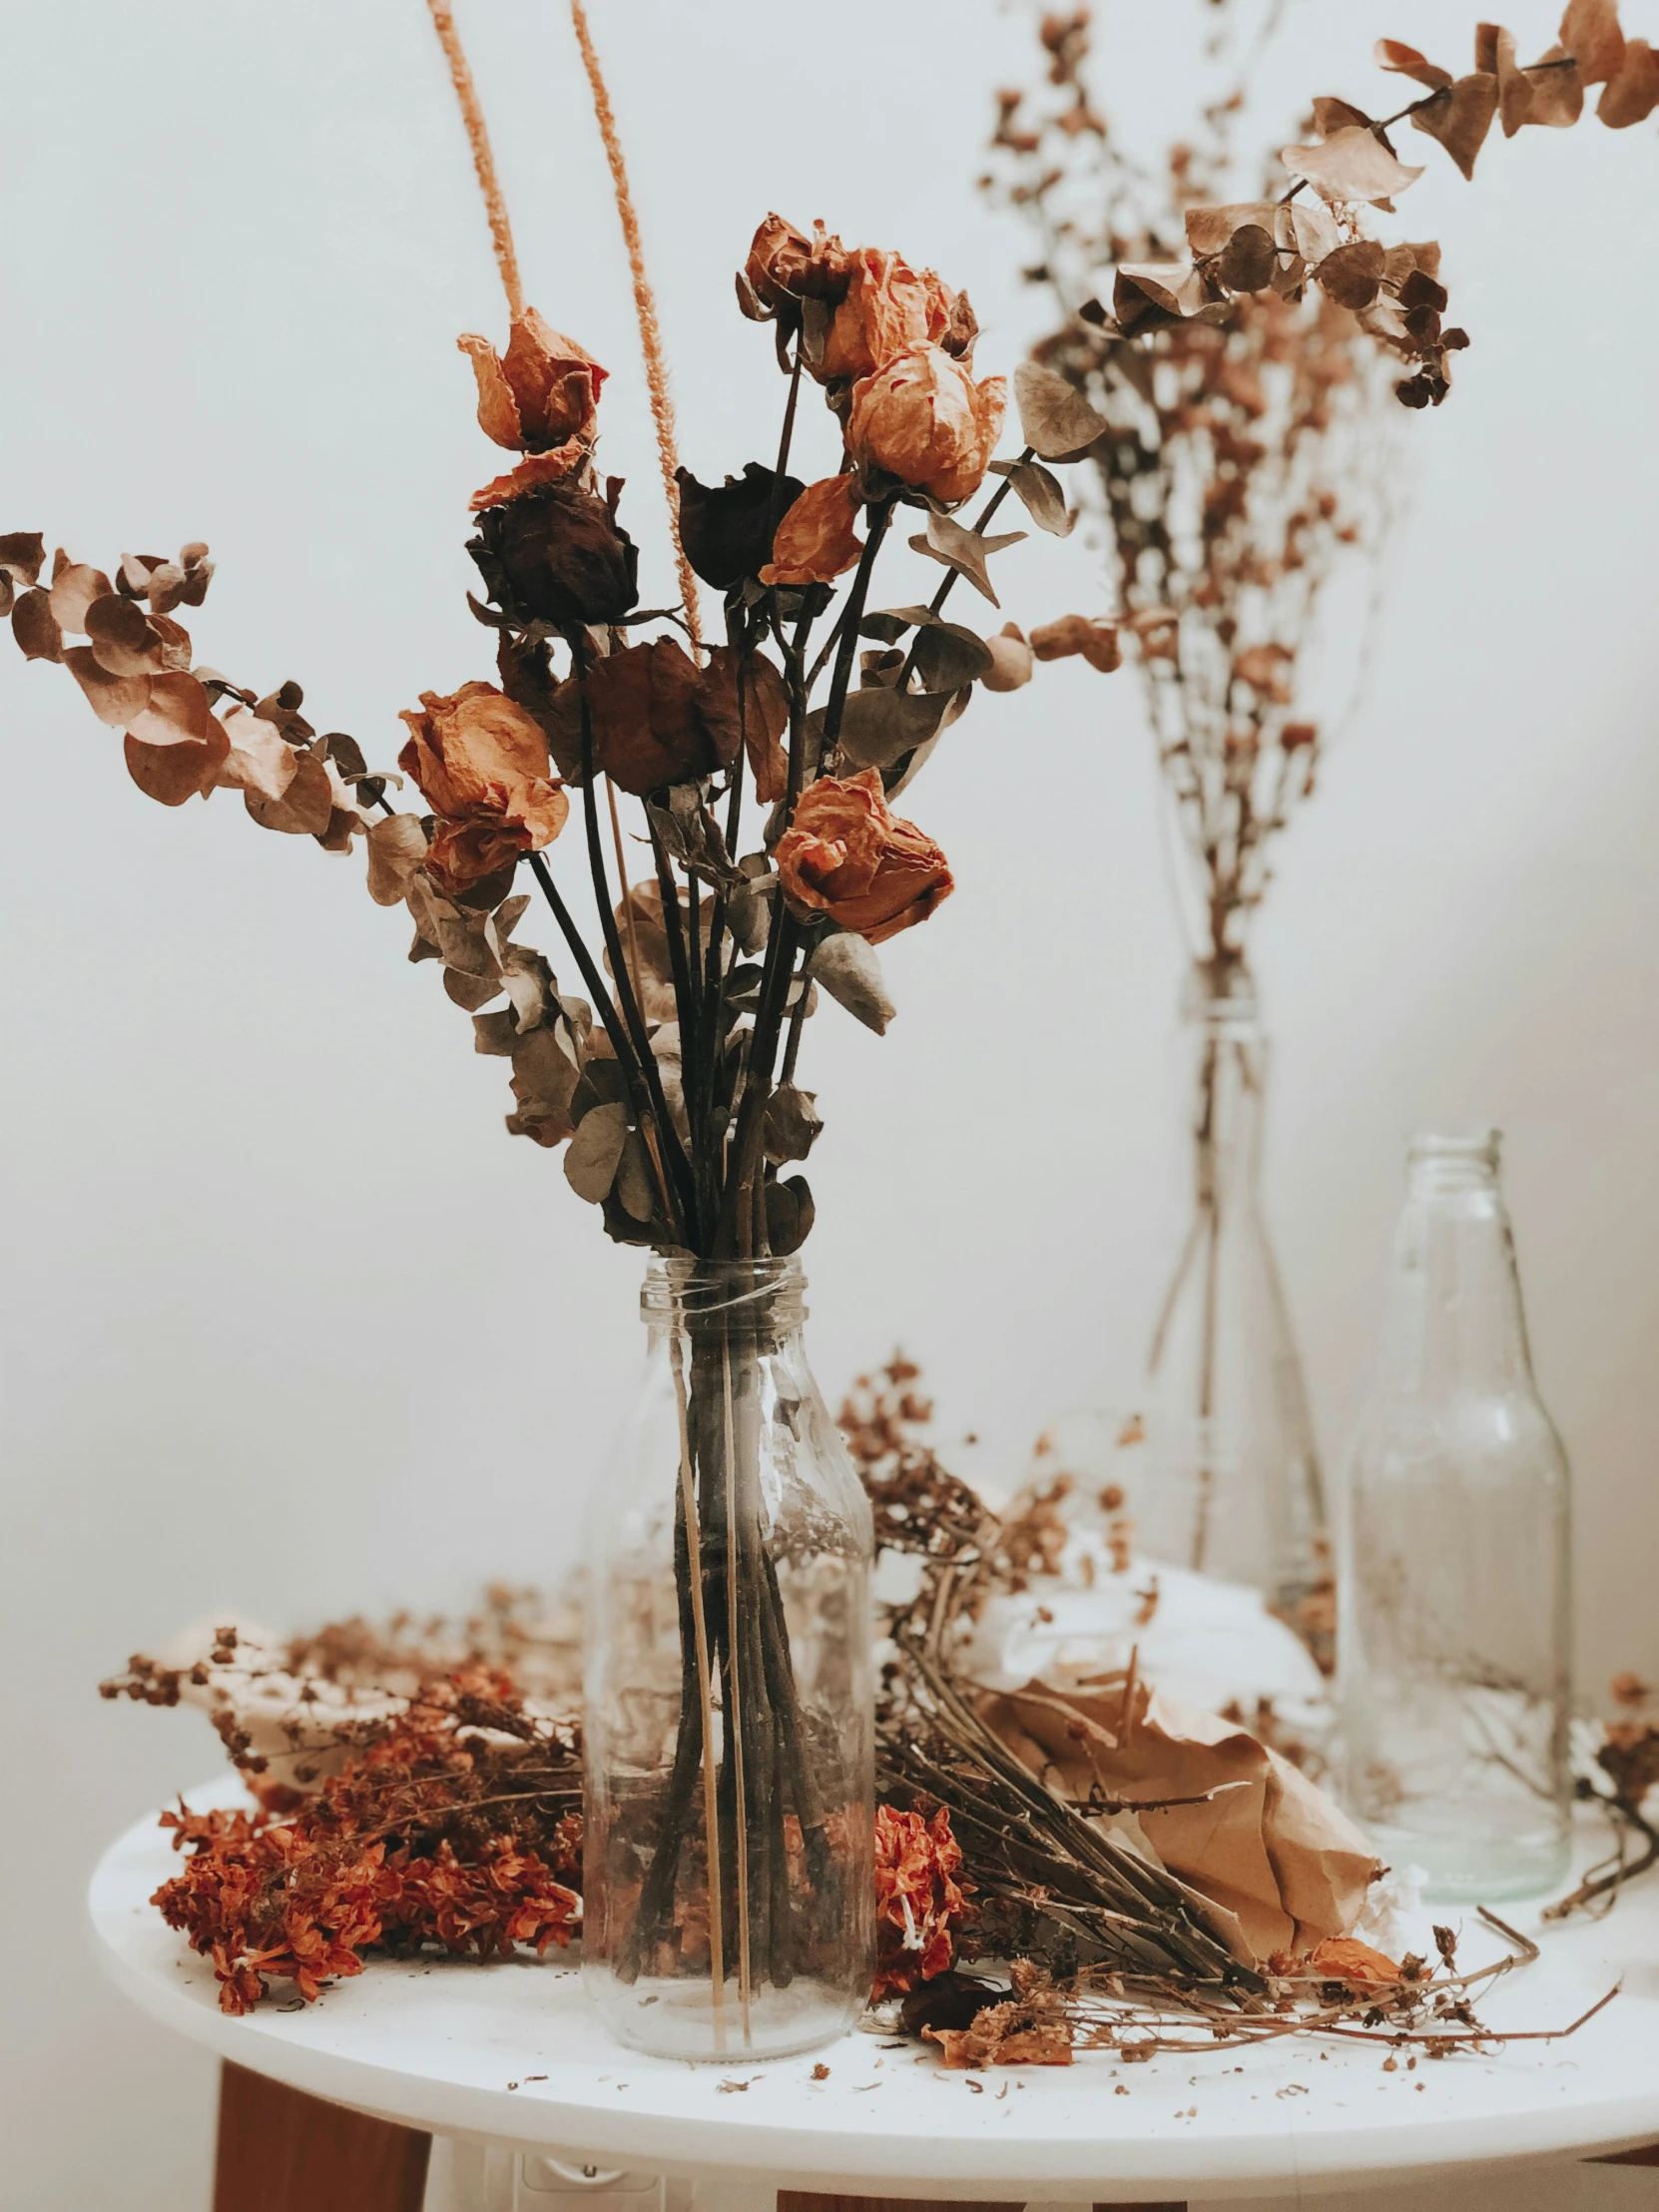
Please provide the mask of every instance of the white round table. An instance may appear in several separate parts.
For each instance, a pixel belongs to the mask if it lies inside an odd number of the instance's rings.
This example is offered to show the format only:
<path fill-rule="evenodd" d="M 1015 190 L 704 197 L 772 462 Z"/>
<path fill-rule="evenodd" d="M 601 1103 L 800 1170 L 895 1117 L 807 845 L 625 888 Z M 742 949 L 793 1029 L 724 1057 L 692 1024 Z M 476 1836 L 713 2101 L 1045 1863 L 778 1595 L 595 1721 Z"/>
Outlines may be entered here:
<path fill-rule="evenodd" d="M 856 2033 L 807 2058 L 702 2066 L 635 2055 L 610 2042 L 587 2007 L 569 1953 L 519 1962 L 377 1961 L 307 2005 L 277 1997 L 241 2019 L 220 2012 L 212 1967 L 166 1928 L 147 1900 L 180 1864 L 153 1817 L 136 1824 L 104 1857 L 90 1885 L 90 1914 L 102 1960 L 118 1985 L 153 2017 L 240 2065 L 325 2099 L 444 2136 L 556 2155 L 562 2163 L 680 2177 L 701 2208 L 770 2204 L 773 2190 L 1055 2203 L 1208 2202 L 1360 2189 L 1531 2160 L 1578 2159 L 1659 2138 L 1659 1879 L 1633 1886 L 1609 1918 L 1544 1928 L 1540 1961 L 1500 1982 L 1478 2009 L 1494 2029 L 1565 2025 L 1622 1978 L 1622 1993 L 1568 2041 L 1521 2042 L 1384 2071 L 1380 2047 L 1306 2038 L 1121 2065 L 1108 2054 L 1083 2054 L 1072 2067 L 945 2071 L 933 2053 Z M 238 1802 L 229 1779 L 192 1794 L 193 1806 Z M 1462 1963 L 1479 1963 L 1487 1939 L 1471 1916 Z M 1536 1909 L 1513 1908 L 1512 1925 L 1537 1935 Z"/>

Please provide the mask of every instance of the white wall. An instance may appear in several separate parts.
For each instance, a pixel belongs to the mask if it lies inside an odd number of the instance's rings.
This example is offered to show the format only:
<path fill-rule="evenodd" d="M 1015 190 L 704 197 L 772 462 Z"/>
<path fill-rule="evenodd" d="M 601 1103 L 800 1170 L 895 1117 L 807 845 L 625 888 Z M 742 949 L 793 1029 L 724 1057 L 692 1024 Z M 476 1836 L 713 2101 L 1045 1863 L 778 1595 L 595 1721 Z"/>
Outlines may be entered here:
<path fill-rule="evenodd" d="M 83 1953 L 77 1896 L 102 1840 L 216 1762 L 199 1720 L 99 1705 L 91 1684 L 133 1649 L 222 1604 L 280 1623 L 559 1568 L 634 1354 L 636 1257 L 608 1247 L 548 1156 L 500 1134 L 504 1082 L 348 862 L 252 830 L 231 799 L 170 814 L 142 799 L 63 671 L 23 665 L 0 651 L 6 912 L 3 1701 L 4 2205 L 54 2212 L 109 2198 L 136 2212 L 203 2204 L 212 2070 L 105 1995 Z M 1583 1678 L 1659 1664 L 1653 1608 L 1659 1204 L 1650 1158 L 1659 1067 L 1659 771 L 1654 750 L 1659 159 L 1651 129 L 1613 137 L 1594 126 L 1492 145 L 1472 191 L 1440 162 L 1408 207 L 1412 236 L 1437 231 L 1473 346 L 1445 409 L 1400 426 L 1414 501 L 1393 545 L 1382 646 L 1365 708 L 1288 846 L 1258 956 L 1279 1049 L 1270 1191 L 1328 1454 L 1336 1456 L 1364 1385 L 1404 1136 L 1420 1122 L 1486 1116 L 1503 1125 L 1540 1371 L 1579 1473 Z M 205 535 L 222 568 L 193 632 L 206 659 L 263 688 L 296 674 L 318 719 L 389 755 L 399 706 L 489 669 L 465 604 L 464 495 L 491 467 L 453 335 L 503 319 L 448 87 L 418 0 L 176 0 L 165 10 L 67 0 L 7 14 L 0 114 L 5 350 L 0 517 L 100 562 Z M 1159 1271 L 1166 1045 L 1181 961 L 1158 856 L 1156 789 L 1133 683 L 1064 665 L 1012 700 L 984 700 L 928 771 L 912 806 L 954 860 L 960 895 L 887 958 L 902 1018 L 880 1043 L 825 1012 L 809 1060 L 830 1126 L 815 1163 L 815 1363 L 828 1389 L 900 1338 L 924 1360 L 948 1420 L 1010 1457 L 1059 1406 L 1132 1389 Z M 778 395 L 767 339 L 734 313 L 729 274 L 769 205 L 904 251 L 973 289 L 986 370 L 1013 366 L 1039 311 L 1013 278 L 1026 242 L 970 193 L 989 86 L 1028 71 L 1024 18 L 987 0 L 846 0 L 831 14 L 775 0 L 596 0 L 676 369 L 684 458 L 707 478 L 770 449 Z M 612 366 L 604 448 L 660 583 L 666 568 L 620 248 L 561 10 L 528 0 L 463 6 L 533 297 Z M 1366 53 L 1379 30 L 1436 45 L 1445 7 L 1301 0 L 1269 82 L 1285 115 L 1309 91 L 1376 92 Z M 1166 11 L 1129 10 L 1107 87 L 1149 147 L 1178 128 Z M 1028 621 L 1100 600 L 1078 541 L 1006 560 L 1009 612 Z"/>

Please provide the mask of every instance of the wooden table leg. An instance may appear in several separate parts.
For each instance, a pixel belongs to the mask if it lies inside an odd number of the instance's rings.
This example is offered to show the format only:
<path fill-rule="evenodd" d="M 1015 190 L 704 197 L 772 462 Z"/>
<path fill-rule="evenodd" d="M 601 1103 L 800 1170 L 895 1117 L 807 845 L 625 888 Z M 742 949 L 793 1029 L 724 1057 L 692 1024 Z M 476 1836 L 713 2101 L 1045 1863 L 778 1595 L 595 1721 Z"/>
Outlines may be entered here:
<path fill-rule="evenodd" d="M 214 2212 L 421 2212 L 431 2143 L 429 2134 L 361 2115 L 226 2062 L 221 2077 Z"/>

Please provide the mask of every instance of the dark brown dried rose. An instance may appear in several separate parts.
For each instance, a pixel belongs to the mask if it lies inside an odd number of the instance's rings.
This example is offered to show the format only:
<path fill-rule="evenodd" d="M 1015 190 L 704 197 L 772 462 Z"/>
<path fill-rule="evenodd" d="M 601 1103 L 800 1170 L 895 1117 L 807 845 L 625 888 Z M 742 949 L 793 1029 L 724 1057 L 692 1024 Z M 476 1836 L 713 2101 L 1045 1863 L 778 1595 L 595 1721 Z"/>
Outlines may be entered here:
<path fill-rule="evenodd" d="M 806 489 L 801 481 L 787 475 L 781 482 L 775 470 L 750 461 L 739 480 L 728 475 L 721 486 L 704 486 L 683 466 L 676 472 L 680 489 L 679 524 L 682 547 L 697 576 L 724 592 L 747 578 L 757 576 L 772 557 L 774 535 L 779 521 Z"/>
<path fill-rule="evenodd" d="M 592 734 L 594 766 L 623 790 L 638 796 L 711 773 L 719 764 L 708 732 L 694 708 L 701 673 L 689 656 L 671 637 L 622 649 L 598 660 L 583 679 Z"/>
<path fill-rule="evenodd" d="M 713 648 L 698 687 L 695 708 L 721 765 L 731 766 L 741 747 L 747 754 L 760 803 L 770 806 L 786 795 L 789 763 L 781 742 L 789 722 L 788 699 L 781 674 L 765 655 L 753 652 L 744 660 L 740 693 L 738 654 L 730 647 Z"/>
<path fill-rule="evenodd" d="M 484 510 L 479 517 L 479 536 L 467 544 L 493 602 L 522 627 L 538 620 L 565 629 L 616 622 L 637 604 L 638 550 L 604 501 L 564 480 Z"/>

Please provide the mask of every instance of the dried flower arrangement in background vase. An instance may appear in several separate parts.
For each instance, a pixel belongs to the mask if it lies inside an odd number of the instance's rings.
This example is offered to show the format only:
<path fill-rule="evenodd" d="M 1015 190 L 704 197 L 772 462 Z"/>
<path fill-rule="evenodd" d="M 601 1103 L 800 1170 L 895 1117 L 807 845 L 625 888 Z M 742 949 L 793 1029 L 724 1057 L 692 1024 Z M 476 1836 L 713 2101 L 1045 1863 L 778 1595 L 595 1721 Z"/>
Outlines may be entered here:
<path fill-rule="evenodd" d="M 1179 313 L 1169 265 L 1193 212 L 1222 188 L 1234 160 L 1229 133 L 1243 99 L 1238 89 L 1206 108 L 1199 144 L 1172 147 L 1161 178 L 1142 172 L 1093 103 L 1084 76 L 1091 15 L 1082 9 L 1041 21 L 1049 92 L 1002 94 L 987 186 L 1036 231 L 1041 256 L 1026 277 L 1048 289 L 1063 319 L 1034 353 L 1099 405 L 1112 427 L 1092 452 L 1124 631 L 1141 672 L 1163 776 L 1190 867 L 1183 884 L 1193 959 L 1182 997 L 1192 1211 L 1151 1337 L 1151 1483 L 1135 1502 L 1148 1548 L 1180 1564 L 1262 1589 L 1330 1665 L 1330 1573 L 1321 1469 L 1289 1310 L 1261 1202 L 1260 1175 L 1268 1054 L 1249 957 L 1250 929 L 1270 881 L 1276 838 L 1313 788 L 1323 738 L 1306 705 L 1316 609 L 1343 554 L 1379 542 L 1381 518 L 1376 447 L 1386 390 L 1382 354 L 1361 315 L 1305 283 L 1305 263 L 1338 248 L 1345 232 L 1325 207 L 1292 211 L 1300 254 L 1275 284 L 1226 304 L 1193 300 Z M 1109 330 L 1090 301 L 1103 263 L 1120 266 Z M 1273 240 L 1256 244 L 1263 275 L 1276 267 Z"/>

